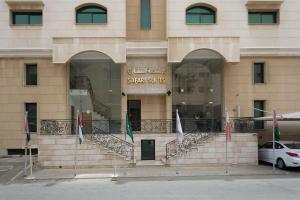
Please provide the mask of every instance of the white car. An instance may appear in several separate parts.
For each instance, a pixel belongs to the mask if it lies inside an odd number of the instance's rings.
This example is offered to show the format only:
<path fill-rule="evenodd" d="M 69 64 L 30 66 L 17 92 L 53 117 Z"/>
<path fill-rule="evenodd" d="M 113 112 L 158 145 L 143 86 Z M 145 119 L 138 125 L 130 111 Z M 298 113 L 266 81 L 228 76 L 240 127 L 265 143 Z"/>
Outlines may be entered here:
<path fill-rule="evenodd" d="M 284 169 L 287 167 L 300 167 L 300 142 L 290 141 L 276 141 L 275 144 L 275 163 L 280 169 Z M 258 159 L 261 161 L 267 162 L 273 164 L 273 142 L 272 141 L 266 143 L 259 148 L 258 153 Z"/>

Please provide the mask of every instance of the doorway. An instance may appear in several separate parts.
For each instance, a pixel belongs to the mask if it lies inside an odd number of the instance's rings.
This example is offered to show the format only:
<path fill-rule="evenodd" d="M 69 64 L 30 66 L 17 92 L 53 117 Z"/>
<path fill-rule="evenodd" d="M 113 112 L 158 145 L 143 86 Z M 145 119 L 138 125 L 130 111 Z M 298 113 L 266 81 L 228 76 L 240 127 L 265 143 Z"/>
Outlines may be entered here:
<path fill-rule="evenodd" d="M 131 125 L 132 131 L 141 131 L 141 100 L 128 100 L 127 103 L 127 107 L 130 123 L 131 121 Z"/>
<path fill-rule="evenodd" d="M 155 160 L 155 140 L 141 140 L 141 160 Z"/>

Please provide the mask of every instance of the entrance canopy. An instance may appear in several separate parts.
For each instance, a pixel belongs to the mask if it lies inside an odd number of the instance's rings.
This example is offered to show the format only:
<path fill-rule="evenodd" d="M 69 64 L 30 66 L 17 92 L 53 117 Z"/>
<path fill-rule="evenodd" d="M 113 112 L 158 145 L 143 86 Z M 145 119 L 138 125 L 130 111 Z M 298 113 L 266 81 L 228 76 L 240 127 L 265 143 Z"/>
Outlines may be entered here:
<path fill-rule="evenodd" d="M 286 121 L 300 121 L 300 112 L 294 112 L 290 113 L 282 114 L 277 114 L 276 118 L 279 120 Z M 273 120 L 273 116 L 268 116 L 264 117 L 254 118 L 254 120 L 261 121 L 271 121 Z"/>

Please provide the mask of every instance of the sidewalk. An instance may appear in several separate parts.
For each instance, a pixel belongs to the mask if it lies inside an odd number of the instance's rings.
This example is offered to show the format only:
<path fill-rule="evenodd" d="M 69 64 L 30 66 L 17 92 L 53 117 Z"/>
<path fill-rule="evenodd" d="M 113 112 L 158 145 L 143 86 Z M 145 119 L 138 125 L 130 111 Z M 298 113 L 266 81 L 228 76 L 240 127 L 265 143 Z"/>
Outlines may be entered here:
<path fill-rule="evenodd" d="M 207 176 L 254 176 L 277 175 L 289 175 L 289 172 L 276 169 L 274 174 L 272 171 L 272 167 L 264 165 L 259 165 L 255 166 L 230 166 L 227 174 L 225 167 L 208 166 L 202 167 L 179 167 L 179 174 L 176 174 L 176 167 L 154 166 L 141 166 L 133 168 L 98 168 L 78 169 L 76 177 L 74 169 L 39 169 L 34 172 L 33 176 L 36 180 L 59 179 L 86 179 L 109 178 L 121 179 L 124 178 L 160 178 L 191 177 L 191 178 Z"/>

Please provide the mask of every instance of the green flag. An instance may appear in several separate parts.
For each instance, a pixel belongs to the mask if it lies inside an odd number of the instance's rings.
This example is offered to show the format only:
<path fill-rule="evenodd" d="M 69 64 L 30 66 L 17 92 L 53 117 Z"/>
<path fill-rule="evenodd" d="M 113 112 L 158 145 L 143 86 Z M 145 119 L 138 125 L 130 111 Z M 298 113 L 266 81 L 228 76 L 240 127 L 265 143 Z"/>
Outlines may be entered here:
<path fill-rule="evenodd" d="M 132 142 L 134 142 L 133 135 L 130 122 L 129 117 L 127 112 L 126 115 L 126 129 L 127 135 L 129 135 L 132 140 Z"/>

